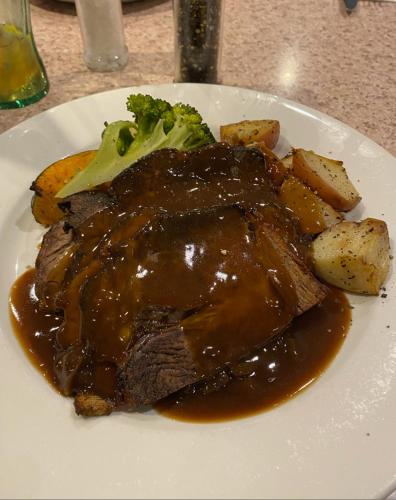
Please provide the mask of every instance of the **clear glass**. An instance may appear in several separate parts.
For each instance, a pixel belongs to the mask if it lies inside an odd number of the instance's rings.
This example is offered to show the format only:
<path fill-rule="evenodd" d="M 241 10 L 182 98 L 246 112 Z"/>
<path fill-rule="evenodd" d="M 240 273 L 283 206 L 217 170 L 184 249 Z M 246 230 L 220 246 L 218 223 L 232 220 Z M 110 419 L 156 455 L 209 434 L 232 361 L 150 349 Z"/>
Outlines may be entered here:
<path fill-rule="evenodd" d="M 37 50 L 33 37 L 30 14 L 29 0 L 0 0 L 0 109 L 20 108 L 33 103 L 37 101 L 47 94 L 49 85 L 45 69 Z"/>
<path fill-rule="evenodd" d="M 223 9 L 223 0 L 173 0 L 173 4 L 175 35 L 175 81 L 180 82 L 218 83 L 221 56 Z"/>
<path fill-rule="evenodd" d="M 120 70 L 128 63 L 128 51 L 125 41 L 123 25 L 122 10 L 121 0 L 76 0 L 77 13 L 79 19 L 84 48 L 84 56 L 87 67 L 94 71 L 103 72 Z"/>

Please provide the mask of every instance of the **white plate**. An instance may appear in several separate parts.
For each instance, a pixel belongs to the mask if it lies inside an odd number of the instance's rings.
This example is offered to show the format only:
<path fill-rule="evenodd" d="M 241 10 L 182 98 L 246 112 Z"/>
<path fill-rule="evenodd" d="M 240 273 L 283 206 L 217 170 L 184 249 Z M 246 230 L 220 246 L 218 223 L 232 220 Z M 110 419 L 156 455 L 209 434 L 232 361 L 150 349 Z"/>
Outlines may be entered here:
<path fill-rule="evenodd" d="M 249 90 L 216 86 L 185 84 L 122 89 L 86 97 L 57 107 L 28 120 L 0 136 L 0 274 L 2 278 L 0 290 L 0 367 L 0 496 L 11 498 L 360 498 L 385 496 L 396 477 L 396 296 L 394 272 L 387 284 L 387 299 L 351 296 L 354 323 L 340 353 L 318 382 L 294 399 L 271 411 L 246 419 L 215 424 L 191 424 L 170 420 L 156 414 L 116 414 L 106 418 L 86 420 L 75 416 L 71 401 L 56 394 L 27 360 L 11 330 L 7 315 L 7 299 L 11 283 L 34 260 L 41 231 L 32 219 L 29 208 L 30 195 L 28 188 L 32 180 L 45 166 L 66 155 L 97 146 L 105 120 L 126 119 L 125 101 L 129 93 L 138 91 L 175 101 L 181 100 L 196 106 L 215 132 L 221 123 L 264 117 L 280 120 L 282 127 L 280 150 L 286 152 L 291 144 L 343 159 L 364 200 L 354 215 L 358 217 L 372 216 L 387 220 L 393 241 L 396 234 L 396 163 L 394 158 L 376 144 L 342 123 L 309 108 L 280 98 Z"/>

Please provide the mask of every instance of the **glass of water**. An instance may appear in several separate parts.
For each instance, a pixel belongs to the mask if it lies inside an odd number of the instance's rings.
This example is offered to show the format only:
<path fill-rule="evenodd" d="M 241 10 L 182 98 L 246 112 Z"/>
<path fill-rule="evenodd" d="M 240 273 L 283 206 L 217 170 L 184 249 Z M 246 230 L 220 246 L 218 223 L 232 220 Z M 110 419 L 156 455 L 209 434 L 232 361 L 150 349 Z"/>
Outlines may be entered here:
<path fill-rule="evenodd" d="M 33 36 L 31 24 L 29 0 L 0 0 L 0 109 L 19 108 L 28 105 L 37 101 L 47 94 L 49 85 L 45 69 L 37 50 Z"/>

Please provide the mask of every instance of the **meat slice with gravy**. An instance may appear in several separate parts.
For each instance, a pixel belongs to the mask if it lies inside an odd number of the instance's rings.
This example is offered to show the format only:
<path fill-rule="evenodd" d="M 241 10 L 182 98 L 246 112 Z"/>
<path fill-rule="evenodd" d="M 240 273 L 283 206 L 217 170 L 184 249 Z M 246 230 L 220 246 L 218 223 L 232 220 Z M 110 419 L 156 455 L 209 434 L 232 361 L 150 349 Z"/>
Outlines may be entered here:
<path fill-rule="evenodd" d="M 63 394 L 76 397 L 76 412 L 87 416 L 107 414 L 114 410 L 135 410 L 151 404 L 188 385 L 215 376 L 225 365 L 232 366 L 285 330 L 294 318 L 321 301 L 326 296 L 326 288 L 315 279 L 308 267 L 307 250 L 297 222 L 279 200 L 269 177 L 265 157 L 254 149 L 216 144 L 188 153 L 162 149 L 139 161 L 114 179 L 107 198 L 100 200 L 101 208 L 84 217 L 73 217 L 71 203 L 66 224 L 71 234 L 51 262 L 57 309 L 63 310 L 64 322 L 57 335 L 58 355 L 56 362 L 58 385 Z M 38 291 L 43 290 L 48 242 L 56 234 L 53 226 L 45 238 L 37 263 Z"/>

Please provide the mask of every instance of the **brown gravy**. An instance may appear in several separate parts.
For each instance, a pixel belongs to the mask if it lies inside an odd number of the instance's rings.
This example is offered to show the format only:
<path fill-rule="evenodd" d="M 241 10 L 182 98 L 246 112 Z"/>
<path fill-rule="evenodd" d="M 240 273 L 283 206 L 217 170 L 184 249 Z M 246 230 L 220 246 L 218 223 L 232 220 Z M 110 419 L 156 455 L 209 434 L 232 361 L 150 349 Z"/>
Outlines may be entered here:
<path fill-rule="evenodd" d="M 291 327 L 244 363 L 240 364 L 240 372 L 221 390 L 215 391 L 202 387 L 189 392 L 185 391 L 171 396 L 157 404 L 157 409 L 163 414 L 179 420 L 200 422 L 219 421 L 245 417 L 265 410 L 280 404 L 304 389 L 317 379 L 335 356 L 343 343 L 351 321 L 351 309 L 344 293 L 334 287 L 323 302 L 294 320 Z"/>
<path fill-rule="evenodd" d="M 346 335 L 351 319 L 350 307 L 346 296 L 339 290 L 331 289 L 329 295 L 322 303 L 293 321 L 292 327 L 250 358 L 233 369 L 233 373 L 226 376 L 232 380 L 224 388 L 218 389 L 221 384 L 221 376 L 210 386 L 201 384 L 180 392 L 162 401 L 155 406 L 161 414 L 180 420 L 200 422 L 218 421 L 243 417 L 254 414 L 279 404 L 293 396 L 316 380 L 338 352 Z M 31 361 L 50 383 L 57 389 L 54 368 L 54 360 L 55 354 L 54 337 L 63 319 L 53 314 L 46 313 L 39 309 L 34 289 L 35 269 L 30 269 L 17 279 L 11 290 L 10 303 L 10 314 L 16 335 Z"/>
<path fill-rule="evenodd" d="M 10 315 L 15 334 L 33 365 L 40 371 L 50 384 L 56 388 L 56 380 L 54 372 L 54 366 L 55 336 L 58 329 L 63 320 L 63 318 L 51 313 L 46 313 L 39 309 L 34 287 L 35 275 L 35 269 L 28 270 L 17 279 L 11 288 L 10 299 Z"/>

